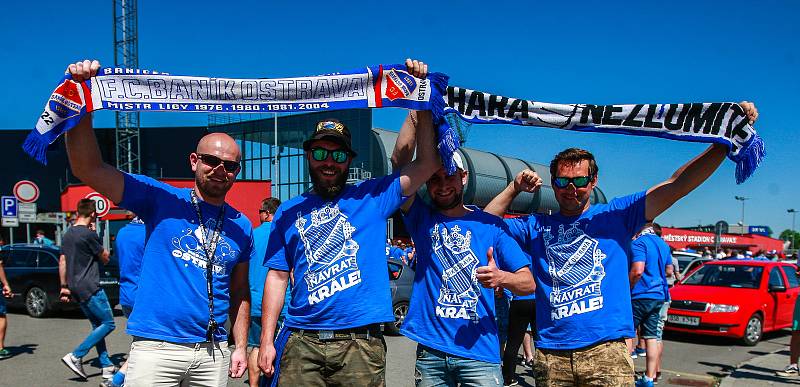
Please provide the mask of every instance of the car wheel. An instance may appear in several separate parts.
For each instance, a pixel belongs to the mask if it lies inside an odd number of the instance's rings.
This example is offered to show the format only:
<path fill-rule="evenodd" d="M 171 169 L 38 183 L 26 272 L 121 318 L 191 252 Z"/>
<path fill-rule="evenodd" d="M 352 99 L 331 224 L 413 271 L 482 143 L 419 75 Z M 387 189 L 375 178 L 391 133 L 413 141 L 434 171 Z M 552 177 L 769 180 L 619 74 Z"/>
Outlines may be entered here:
<path fill-rule="evenodd" d="M 762 336 L 763 332 L 762 318 L 757 314 L 751 316 L 746 325 L 744 335 L 742 339 L 742 343 L 747 346 L 755 346 L 760 340 Z"/>
<path fill-rule="evenodd" d="M 395 320 L 394 322 L 385 325 L 385 333 L 393 335 L 398 335 L 400 332 L 400 328 L 407 314 L 409 305 L 408 302 L 397 302 L 393 307 L 393 312 Z"/>
<path fill-rule="evenodd" d="M 48 313 L 50 308 L 48 296 L 45 290 L 36 286 L 30 288 L 26 294 L 25 301 L 25 305 L 27 312 L 31 317 L 40 318 L 46 316 Z"/>

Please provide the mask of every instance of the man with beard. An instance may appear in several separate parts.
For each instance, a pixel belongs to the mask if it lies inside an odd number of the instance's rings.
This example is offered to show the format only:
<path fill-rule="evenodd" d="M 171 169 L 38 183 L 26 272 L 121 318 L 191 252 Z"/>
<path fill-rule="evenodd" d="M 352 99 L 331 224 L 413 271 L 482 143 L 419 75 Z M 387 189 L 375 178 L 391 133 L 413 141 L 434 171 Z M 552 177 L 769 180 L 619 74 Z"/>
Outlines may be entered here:
<path fill-rule="evenodd" d="M 346 184 L 350 164 L 355 155 L 349 130 L 344 123 L 334 120 L 324 120 L 318 123 L 312 135 L 303 145 L 314 189 L 283 203 L 274 217 L 264 263 L 269 267 L 264 293 L 262 338 L 259 365 L 268 377 L 279 369 L 278 384 L 287 386 L 336 385 L 385 386 L 385 345 L 381 333 L 381 323 L 394 321 L 385 255 L 386 221 L 428 178 L 439 163 L 435 150 L 431 114 L 427 111 L 411 111 L 401 131 L 418 128 L 421 146 L 415 161 L 385 177 L 367 180 L 355 185 Z M 277 339 L 273 335 L 283 302 L 290 270 L 294 271 L 295 282 L 284 327 Z M 427 64 L 409 59 L 406 63 L 410 75 L 423 79 L 427 74 Z"/>
<path fill-rule="evenodd" d="M 248 261 L 253 250 L 252 227 L 248 219 L 225 202 L 226 195 L 232 186 L 240 169 L 240 150 L 234 139 L 224 133 L 211 133 L 202 138 L 187 159 L 195 175 L 195 186 L 190 189 L 178 189 L 146 176 L 124 173 L 102 161 L 91 123 L 91 115 L 87 116 L 66 135 L 66 146 L 72 171 L 80 180 L 122 207 L 134 211 L 145 224 L 147 237 L 136 296 L 135 306 L 127 325 L 127 333 L 133 336 L 125 382 L 126 386 L 176 385 L 226 386 L 228 375 L 240 378 L 246 369 L 246 343 L 249 315 Z M 96 74 L 100 62 L 87 60 L 70 65 L 68 71 L 77 83 Z M 225 326 L 229 309 L 235 349 L 232 353 L 228 348 Z"/>
<path fill-rule="evenodd" d="M 426 204 L 421 197 L 411 197 L 402 207 L 406 227 L 415 242 L 418 252 L 418 259 L 409 310 L 401 327 L 402 334 L 418 343 L 415 368 L 416 386 L 503 386 L 498 347 L 498 328 L 495 318 L 495 288 L 505 288 L 518 295 L 532 294 L 535 287 L 530 269 L 531 261 L 509 235 L 502 220 L 474 206 L 464 206 L 463 191 L 468 179 L 468 173 L 459 154 L 453 157 L 458 169 L 449 177 L 442 166 L 426 183 L 431 205 Z M 411 156 L 402 150 L 413 148 L 414 139 L 401 134 L 396 146 L 393 161 L 401 165 Z"/>
<path fill-rule="evenodd" d="M 630 241 L 647 221 L 651 221 L 705 181 L 725 159 L 727 147 L 715 143 L 701 154 L 680 167 L 670 178 L 644 191 L 616 198 L 607 203 L 591 203 L 590 199 L 598 181 L 598 166 L 593 155 L 584 149 L 570 148 L 558 153 L 550 163 L 551 184 L 560 210 L 552 215 L 536 213 L 528 216 L 506 220 L 512 236 L 532 256 L 537 285 L 536 319 L 538 334 L 534 359 L 534 372 L 537 386 L 572 385 L 593 386 L 630 385 L 634 383 L 634 367 L 623 339 L 634 336 L 628 270 Z M 534 171 L 524 170 L 486 208 L 487 212 L 502 216 L 519 192 L 535 190 L 538 177 Z M 741 102 L 741 107 L 752 123 L 759 116 L 753 103 Z"/>

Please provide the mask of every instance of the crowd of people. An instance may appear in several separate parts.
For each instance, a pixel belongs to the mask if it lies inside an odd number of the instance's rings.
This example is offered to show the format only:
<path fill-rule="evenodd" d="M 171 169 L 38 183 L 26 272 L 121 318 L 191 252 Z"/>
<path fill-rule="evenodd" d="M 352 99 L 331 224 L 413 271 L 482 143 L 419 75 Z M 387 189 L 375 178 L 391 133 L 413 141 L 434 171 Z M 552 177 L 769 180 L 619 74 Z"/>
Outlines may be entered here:
<path fill-rule="evenodd" d="M 412 297 L 400 333 L 418 343 L 413 377 L 417 386 L 462 385 L 499 386 L 516 384 L 517 353 L 522 345 L 538 386 L 567 385 L 634 385 L 634 369 L 627 340 L 640 334 L 649 355 L 658 348 L 659 325 L 668 293 L 656 279 L 667 275 L 666 262 L 644 242 L 655 229 L 651 221 L 706 180 L 725 158 L 726 148 L 715 144 L 679 168 L 671 177 L 653 187 L 600 204 L 589 200 L 599 180 L 599 167 L 590 151 L 571 147 L 557 154 L 550 163 L 551 181 L 559 212 L 502 219 L 511 203 L 522 192 L 537 192 L 543 183 L 536 171 L 524 170 L 483 209 L 463 203 L 463 194 L 470 172 L 455 153 L 456 173 L 447 174 L 437 153 L 432 113 L 411 110 L 402 126 L 392 154 L 393 174 L 346 185 L 350 163 L 356 155 L 347 124 L 330 118 L 319 122 L 303 145 L 313 189 L 282 203 L 268 198 L 260 205 L 261 226 L 254 229 L 247 218 L 225 200 L 241 168 L 238 142 L 222 132 L 203 136 L 188 159 L 196 180 L 192 189 L 179 189 L 148 177 L 122 172 L 102 160 L 89 115 L 66 135 L 66 149 L 74 176 L 138 217 L 145 235 L 136 260 L 120 257 L 126 297 L 127 333 L 133 337 L 126 363 L 121 371 L 108 361 L 104 338 L 115 328 L 104 293 L 97 286 L 97 267 L 109 258 L 91 227 L 96 211 L 89 203 L 79 202 L 79 219 L 65 237 L 62 296 L 76 299 L 94 329 L 62 362 L 77 375 L 86 378 L 82 362 L 91 347 L 96 348 L 107 386 L 193 385 L 220 386 L 250 370 L 251 386 L 259 379 L 258 367 L 268 385 L 385 385 L 386 349 L 381 324 L 394 321 L 388 279 L 379 243 L 387 241 L 386 220 L 399 210 L 414 246 L 388 241 L 383 255 L 397 257 L 416 269 Z M 94 75 L 100 66 L 96 60 L 71 64 L 67 70 L 77 83 Z M 408 74 L 425 79 L 429 69 L 423 62 L 406 60 Z M 652 385 L 658 369 L 649 365 L 638 385 Z M 740 103 L 752 123 L 758 116 L 753 104 Z M 429 202 L 418 196 L 421 185 L 426 185 Z M 525 334 L 534 338 L 535 346 L 526 345 Z"/>

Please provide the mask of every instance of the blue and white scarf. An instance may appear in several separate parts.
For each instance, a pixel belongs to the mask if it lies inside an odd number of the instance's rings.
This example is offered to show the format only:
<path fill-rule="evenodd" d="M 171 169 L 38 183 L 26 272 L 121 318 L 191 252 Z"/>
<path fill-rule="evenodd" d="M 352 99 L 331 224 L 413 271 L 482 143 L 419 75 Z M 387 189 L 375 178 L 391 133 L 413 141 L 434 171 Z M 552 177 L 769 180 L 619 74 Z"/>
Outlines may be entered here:
<path fill-rule="evenodd" d="M 433 114 L 438 136 L 438 149 L 448 173 L 456 170 L 452 155 L 460 144 L 459 134 L 450 124 L 462 120 L 470 123 L 523 125 L 596 132 L 658 137 L 683 141 L 725 144 L 728 148 L 728 158 L 736 163 L 736 182 L 741 183 L 754 173 L 765 155 L 763 142 L 748 121 L 743 109 L 735 103 L 646 104 L 626 105 L 556 104 L 506 97 L 459 87 L 447 87 L 448 77 L 440 73 L 432 73 L 425 79 L 418 79 L 407 73 L 404 65 L 377 65 L 354 71 L 307 77 L 272 79 L 233 79 L 178 76 L 137 69 L 103 68 L 90 80 L 76 84 L 68 74 L 60 81 L 23 146 L 26 151 L 42 163 L 46 163 L 46 149 L 61 135 L 77 124 L 84 115 L 95 110 L 106 109 L 121 111 L 179 111 L 213 113 L 256 113 L 317 111 L 356 108 L 372 108 L 393 107 L 418 110 L 430 110 Z"/>
<path fill-rule="evenodd" d="M 506 97 L 459 87 L 448 87 L 444 114 L 454 114 L 468 123 L 491 124 L 507 124 L 555 128 L 578 131 L 584 131 L 658 137 L 683 141 L 725 144 L 728 148 L 728 158 L 736 163 L 736 182 L 741 183 L 751 176 L 762 160 L 765 154 L 763 141 L 754 130 L 742 108 L 736 103 L 641 104 L 625 105 L 556 104 Z"/>
<path fill-rule="evenodd" d="M 424 79 L 415 78 L 407 72 L 405 65 L 376 65 L 353 71 L 306 77 L 271 79 L 235 79 L 181 76 L 139 69 L 101 68 L 95 77 L 80 83 L 74 82 L 69 74 L 63 77 L 49 99 L 35 127 L 23 144 L 24 151 L 46 165 L 46 152 L 49 146 L 78 123 L 88 113 L 103 109 L 119 111 L 172 111 L 214 113 L 266 113 L 320 111 L 359 108 L 375 108 L 390 107 L 432 111 L 438 130 L 442 155 L 449 163 L 457 142 L 449 136 L 451 131 L 441 115 L 444 107 L 443 95 L 449 77 L 440 73 L 431 73 Z"/>

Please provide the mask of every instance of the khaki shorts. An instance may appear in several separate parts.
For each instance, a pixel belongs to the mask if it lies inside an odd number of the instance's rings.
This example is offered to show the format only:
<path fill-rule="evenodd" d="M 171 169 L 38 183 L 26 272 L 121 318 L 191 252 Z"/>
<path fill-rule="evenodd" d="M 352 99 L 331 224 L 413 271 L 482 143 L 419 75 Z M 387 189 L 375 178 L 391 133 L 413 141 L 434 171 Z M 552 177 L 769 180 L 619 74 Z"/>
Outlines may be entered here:
<path fill-rule="evenodd" d="M 213 387 L 222 387 L 227 385 L 231 353 L 225 342 L 185 344 L 139 338 L 135 337 L 132 344 L 128 360 L 128 369 L 125 380 L 125 387 L 177 386 L 182 385 Z"/>
<path fill-rule="evenodd" d="M 292 332 L 284 348 L 280 364 L 279 386 L 326 386 L 324 385 L 385 387 L 386 344 L 382 336 L 375 337 L 325 341 L 296 332 Z"/>
<path fill-rule="evenodd" d="M 611 341 L 603 342 L 589 347 L 573 350 L 556 350 L 536 349 L 533 368 L 536 387 L 567 386 L 634 386 L 634 365 L 623 339 Z"/>

